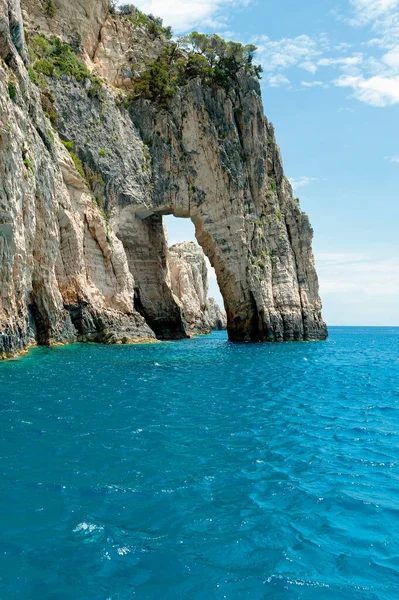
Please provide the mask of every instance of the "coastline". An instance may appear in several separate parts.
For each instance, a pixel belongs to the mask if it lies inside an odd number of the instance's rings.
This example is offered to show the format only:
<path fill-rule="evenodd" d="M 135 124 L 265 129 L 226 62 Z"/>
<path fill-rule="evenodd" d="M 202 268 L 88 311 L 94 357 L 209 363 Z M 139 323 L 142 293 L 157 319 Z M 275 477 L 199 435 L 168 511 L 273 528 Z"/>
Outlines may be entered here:
<path fill-rule="evenodd" d="M 30 350 L 38 348 L 51 348 L 64 347 L 76 344 L 91 344 L 108 346 L 119 345 L 148 345 L 161 344 L 162 340 L 147 338 L 132 338 L 126 341 L 124 340 L 120 340 L 109 342 L 98 342 L 79 340 L 73 341 L 69 341 L 65 343 L 59 342 L 55 342 L 48 345 L 40 345 L 35 342 L 24 348 L 12 353 L 0 353 L 0 364 L 6 362 L 19 359 L 27 356 L 30 352 Z"/>

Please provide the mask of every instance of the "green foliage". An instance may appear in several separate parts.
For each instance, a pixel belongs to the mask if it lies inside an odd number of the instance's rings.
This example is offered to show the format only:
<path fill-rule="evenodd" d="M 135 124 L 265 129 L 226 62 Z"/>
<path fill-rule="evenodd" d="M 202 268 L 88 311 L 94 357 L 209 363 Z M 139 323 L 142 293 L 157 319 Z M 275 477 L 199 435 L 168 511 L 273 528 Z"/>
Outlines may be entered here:
<path fill-rule="evenodd" d="M 151 165 L 152 159 L 151 154 L 146 150 L 143 151 L 144 161 L 145 161 L 142 166 L 142 170 L 145 171 L 149 170 Z"/>
<path fill-rule="evenodd" d="M 99 150 L 99 154 L 101 157 L 105 157 L 107 154 L 106 149 L 104 148 L 100 148 Z"/>
<path fill-rule="evenodd" d="M 32 65 L 29 70 L 29 74 L 32 81 L 42 89 L 46 87 L 46 77 L 60 78 L 63 74 L 74 78 L 81 83 L 87 79 L 92 83 L 88 91 L 89 96 L 97 96 L 102 83 L 100 79 L 92 74 L 87 67 L 77 56 L 70 45 L 63 43 L 58 37 L 47 38 L 41 34 L 32 37 L 29 41 L 29 51 Z"/>
<path fill-rule="evenodd" d="M 276 191 L 276 184 L 273 178 L 269 176 L 268 179 L 268 191 L 273 193 L 273 195 Z"/>
<path fill-rule="evenodd" d="M 172 29 L 170 26 L 164 27 L 162 19 L 151 14 L 147 15 L 138 10 L 134 5 L 130 4 L 119 6 L 119 14 L 125 16 L 133 23 L 145 27 L 148 31 L 148 33 L 154 37 L 159 37 L 162 35 L 169 39 L 173 37 Z"/>
<path fill-rule="evenodd" d="M 17 95 L 17 89 L 15 84 L 13 81 L 9 81 L 8 84 L 8 92 L 10 99 L 14 102 L 16 101 Z"/>
<path fill-rule="evenodd" d="M 203 80 L 208 80 L 212 79 L 213 73 L 212 69 L 206 57 L 200 54 L 193 53 L 189 55 L 188 60 L 186 66 L 186 74 L 189 79 L 199 77 Z"/>
<path fill-rule="evenodd" d="M 97 196 L 95 195 L 93 198 L 95 203 L 98 208 L 100 213 L 106 222 L 107 223 L 108 223 L 111 215 L 110 214 L 110 213 L 105 210 L 103 204 L 102 200 Z"/>
<path fill-rule="evenodd" d="M 116 15 L 116 0 L 110 0 L 108 6 L 110 15 Z"/>
<path fill-rule="evenodd" d="M 48 118 L 54 127 L 57 125 L 58 118 L 58 114 L 54 106 L 54 97 L 50 91 L 45 88 L 42 92 L 41 97 L 42 107 L 45 114 Z"/>
<path fill-rule="evenodd" d="M 48 128 L 46 130 L 47 137 L 50 139 L 51 143 L 54 143 L 55 141 L 55 137 L 52 129 Z"/>
<path fill-rule="evenodd" d="M 91 190 L 93 190 L 98 186 L 103 186 L 104 182 L 100 174 L 92 171 L 90 169 L 86 168 L 86 178 L 89 186 Z"/>
<path fill-rule="evenodd" d="M 87 93 L 90 98 L 99 97 L 99 94 L 103 84 L 101 79 L 100 78 L 95 76 L 90 73 L 89 77 L 91 84 L 87 92 Z"/>
<path fill-rule="evenodd" d="M 62 140 L 61 138 L 61 142 L 68 151 L 69 152 L 73 152 L 74 150 L 74 142 L 70 141 Z"/>
<path fill-rule="evenodd" d="M 251 44 L 245 46 L 239 43 L 230 41 L 226 41 L 216 34 L 210 35 L 194 32 L 181 38 L 180 43 L 193 54 L 196 54 L 205 58 L 212 73 L 213 79 L 217 84 L 225 87 L 229 85 L 230 79 L 235 77 L 240 70 L 245 70 L 246 72 L 259 77 L 262 70 L 261 66 L 253 66 L 253 60 L 257 48 Z"/>
<path fill-rule="evenodd" d="M 153 101 L 158 101 L 163 104 L 176 93 L 178 84 L 179 74 L 177 66 L 172 57 L 171 51 L 168 47 L 162 55 L 150 63 L 139 79 L 134 83 L 134 93 L 137 97 L 139 95 Z"/>
<path fill-rule="evenodd" d="M 78 59 L 71 46 L 62 42 L 59 38 L 54 37 L 49 40 L 42 35 L 37 35 L 32 38 L 31 47 L 36 59 L 33 65 L 33 69 L 37 72 L 49 77 L 53 77 L 57 78 L 63 75 L 73 76 L 78 81 L 83 81 L 87 78 L 90 78 L 91 74 L 85 64 Z"/>
<path fill-rule="evenodd" d="M 52 17 L 53 16 L 55 15 L 56 9 L 53 0 L 47 0 L 45 4 L 44 8 L 47 14 Z"/>
<path fill-rule="evenodd" d="M 28 157 L 25 157 L 23 160 L 25 166 L 33 175 L 34 173 L 34 168 L 31 162 Z"/>
<path fill-rule="evenodd" d="M 74 153 L 74 142 L 70 141 L 61 140 L 61 142 L 68 151 L 74 163 L 76 169 L 83 179 L 86 180 L 83 165 L 81 161 L 78 156 Z"/>
<path fill-rule="evenodd" d="M 258 77 L 262 69 L 253 65 L 253 59 L 257 48 L 252 45 L 244 45 L 234 42 L 227 42 L 217 35 L 207 35 L 194 32 L 178 40 L 178 44 L 164 48 L 163 54 L 148 64 L 147 68 L 134 83 L 133 97 L 142 96 L 153 101 L 157 101 L 164 105 L 176 93 L 178 86 L 186 84 L 189 80 L 199 77 L 206 84 L 215 83 L 226 88 L 230 86 L 237 73 L 241 70 Z M 138 11 L 135 18 L 137 22 L 142 22 L 152 29 L 160 26 L 161 21 L 151 16 L 144 15 Z M 179 50 L 179 46 L 188 51 L 188 56 L 184 56 Z"/>
<path fill-rule="evenodd" d="M 134 5 L 130 4 L 127 4 L 119 6 L 119 12 L 121 15 L 125 15 L 127 16 L 131 15 L 134 9 Z"/>
<path fill-rule="evenodd" d="M 75 167 L 76 169 L 83 179 L 85 179 L 85 175 L 82 163 L 78 156 L 73 152 L 70 152 L 70 155 L 75 165 Z"/>
<path fill-rule="evenodd" d="M 33 83 L 41 88 L 47 87 L 46 86 L 46 81 L 44 77 L 39 73 L 35 71 L 33 67 L 29 67 L 28 72 L 30 79 Z"/>
<path fill-rule="evenodd" d="M 283 214 L 280 212 L 276 212 L 276 216 L 278 220 L 282 221 L 284 218 Z"/>

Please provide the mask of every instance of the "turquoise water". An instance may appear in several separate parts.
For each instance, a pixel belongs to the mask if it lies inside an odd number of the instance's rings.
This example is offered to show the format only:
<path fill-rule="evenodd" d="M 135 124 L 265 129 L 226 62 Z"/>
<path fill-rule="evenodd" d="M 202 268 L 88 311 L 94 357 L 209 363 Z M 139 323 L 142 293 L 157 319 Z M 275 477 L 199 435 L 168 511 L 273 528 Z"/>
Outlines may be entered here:
<path fill-rule="evenodd" d="M 328 342 L 266 345 L 234 345 L 227 342 L 224 332 L 185 341 L 146 346 L 77 345 L 53 349 L 36 349 L 25 358 L 0 365 L 1 425 L 0 438 L 0 599 L 42 600 L 213 599 L 396 600 L 399 596 L 399 328 L 332 328 Z"/>

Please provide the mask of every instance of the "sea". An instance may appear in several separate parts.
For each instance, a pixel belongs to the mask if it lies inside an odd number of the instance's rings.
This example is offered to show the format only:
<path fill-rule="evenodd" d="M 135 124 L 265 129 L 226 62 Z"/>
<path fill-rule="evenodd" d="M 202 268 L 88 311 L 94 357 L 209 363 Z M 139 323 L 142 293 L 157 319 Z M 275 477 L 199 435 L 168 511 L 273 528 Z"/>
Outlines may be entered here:
<path fill-rule="evenodd" d="M 223 331 L 187 340 L 148 345 L 112 346 L 86 344 L 34 349 L 25 357 L 0 364 L 0 600 L 220 600 L 397 600 L 399 596 L 399 328 L 332 327 L 326 342 L 263 344 L 232 344 Z"/>

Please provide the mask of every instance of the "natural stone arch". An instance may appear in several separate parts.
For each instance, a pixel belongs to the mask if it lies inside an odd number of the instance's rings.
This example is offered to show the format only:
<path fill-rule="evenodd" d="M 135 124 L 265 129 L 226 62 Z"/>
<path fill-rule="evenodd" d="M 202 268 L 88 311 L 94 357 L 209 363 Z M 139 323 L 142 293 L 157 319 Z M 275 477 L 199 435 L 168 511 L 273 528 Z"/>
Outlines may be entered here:
<path fill-rule="evenodd" d="M 227 313 L 233 316 L 232 322 L 235 330 L 239 307 L 243 302 L 239 295 L 240 291 L 237 287 L 233 271 L 229 267 L 229 259 L 217 245 L 213 237 L 204 228 L 203 219 L 200 215 L 192 216 L 179 210 L 173 212 L 164 210 L 150 215 L 135 212 L 129 207 L 121 212 L 118 219 L 118 236 L 123 242 L 131 271 L 135 281 L 135 307 L 144 317 L 157 336 L 162 339 L 177 339 L 187 336 L 183 316 L 171 290 L 168 266 L 168 246 L 166 234 L 163 224 L 163 216 L 167 214 L 191 219 L 195 227 L 197 240 L 215 270 Z M 229 330 L 232 339 L 238 339 L 232 328 L 231 324 Z"/>
<path fill-rule="evenodd" d="M 252 78 L 242 76 L 236 89 L 227 90 L 202 87 L 199 81 L 192 81 L 174 101 L 168 111 L 159 111 L 146 101 L 138 101 L 130 108 L 130 117 L 151 154 L 152 182 L 151 195 L 143 206 L 131 205 L 121 210 L 117 218 L 119 235 L 126 248 L 124 231 L 147 230 L 159 237 L 152 249 L 161 247 L 161 265 L 167 252 L 161 221 L 162 215 L 171 214 L 177 217 L 190 218 L 194 224 L 197 241 L 215 269 L 220 290 L 224 300 L 229 338 L 236 341 L 244 341 L 322 339 L 326 337 L 326 328 L 321 316 L 321 305 L 311 245 L 313 233 L 306 215 L 301 211 L 283 171 L 280 153 L 275 141 L 273 129 L 264 116 L 258 85 Z M 143 288 L 142 273 L 136 273 L 137 251 L 131 255 L 133 276 Z M 134 223 L 125 217 L 129 213 L 134 216 Z M 161 277 L 167 284 L 167 273 Z"/>

